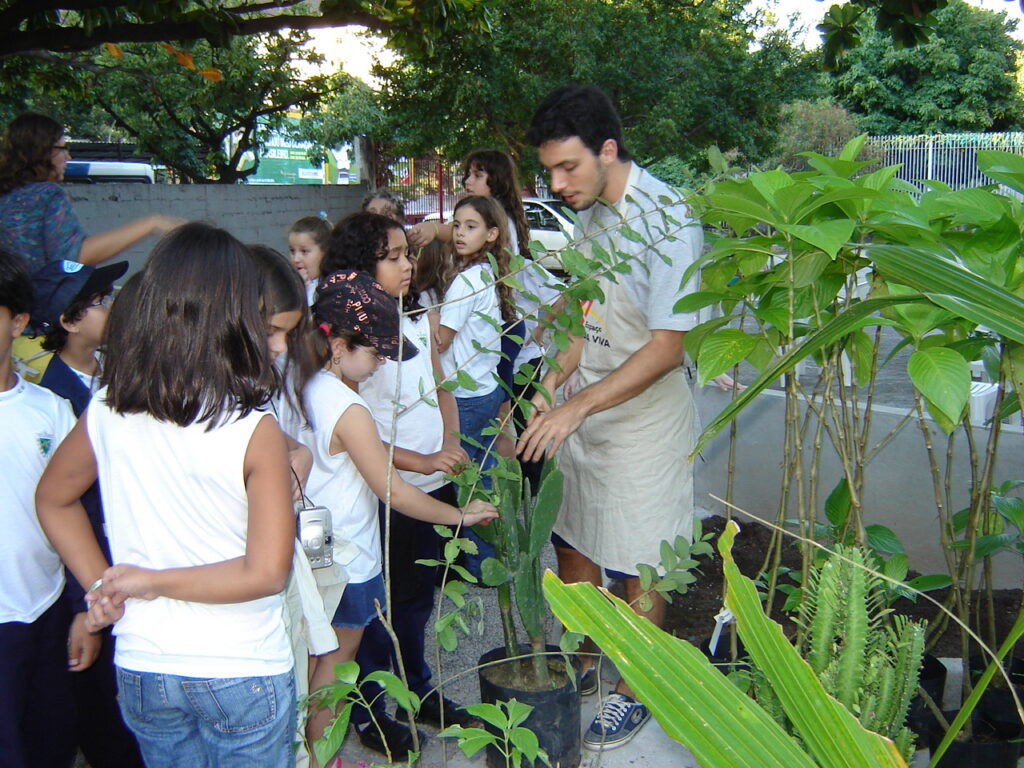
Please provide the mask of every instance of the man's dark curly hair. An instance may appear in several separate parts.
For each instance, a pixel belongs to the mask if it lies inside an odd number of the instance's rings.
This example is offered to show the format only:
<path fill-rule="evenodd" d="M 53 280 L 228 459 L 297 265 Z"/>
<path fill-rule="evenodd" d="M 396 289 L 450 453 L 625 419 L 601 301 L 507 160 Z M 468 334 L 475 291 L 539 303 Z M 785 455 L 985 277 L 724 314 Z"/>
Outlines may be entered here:
<path fill-rule="evenodd" d="M 568 84 L 558 87 L 549 93 L 537 108 L 526 134 L 526 141 L 536 148 L 551 140 L 558 141 L 578 137 L 596 156 L 607 139 L 614 139 L 618 147 L 618 160 L 629 161 L 632 157 L 624 143 L 621 118 L 607 95 L 596 86 Z"/>

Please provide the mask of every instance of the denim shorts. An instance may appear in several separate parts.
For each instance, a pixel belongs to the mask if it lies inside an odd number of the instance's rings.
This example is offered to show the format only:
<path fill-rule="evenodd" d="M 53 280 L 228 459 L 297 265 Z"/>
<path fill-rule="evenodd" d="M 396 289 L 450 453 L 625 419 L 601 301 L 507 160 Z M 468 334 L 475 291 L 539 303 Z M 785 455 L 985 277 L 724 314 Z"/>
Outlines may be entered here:
<path fill-rule="evenodd" d="M 552 532 L 550 539 L 554 547 L 576 551 L 578 550 L 570 544 L 563 538 L 556 533 Z M 609 579 L 618 580 L 622 580 L 630 578 L 637 578 L 637 574 L 629 574 L 611 569 L 605 567 L 604 572 Z"/>
<path fill-rule="evenodd" d="M 383 574 L 379 574 L 368 581 L 359 583 L 351 583 L 347 584 L 337 609 L 331 622 L 333 627 L 356 629 L 366 627 L 377 617 L 377 612 L 374 602 L 375 598 L 380 601 L 381 610 L 384 611 L 386 606 L 386 590 Z"/>
<path fill-rule="evenodd" d="M 297 712 L 294 676 L 291 671 L 278 675 L 230 678 L 195 678 L 147 672 L 138 672 L 117 668 L 119 705 L 125 722 L 136 736 L 147 768 L 278 768 L 294 763 L 293 746 Z"/>
<path fill-rule="evenodd" d="M 497 462 L 491 451 L 487 450 L 496 437 L 492 434 L 484 435 L 483 430 L 492 425 L 499 413 L 505 390 L 499 385 L 489 393 L 475 397 L 456 397 L 460 428 L 462 435 L 475 441 L 479 446 L 463 440 L 462 445 L 471 459 L 485 469 L 495 466 Z M 489 488 L 489 476 L 486 481 Z"/>

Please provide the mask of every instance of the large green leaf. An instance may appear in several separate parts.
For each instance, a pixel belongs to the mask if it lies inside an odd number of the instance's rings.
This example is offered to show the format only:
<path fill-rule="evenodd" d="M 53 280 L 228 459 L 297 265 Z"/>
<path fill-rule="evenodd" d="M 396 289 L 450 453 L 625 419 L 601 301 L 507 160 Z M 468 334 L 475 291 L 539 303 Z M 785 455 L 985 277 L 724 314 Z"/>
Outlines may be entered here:
<path fill-rule="evenodd" d="M 589 635 L 612 660 L 634 692 L 650 709 L 668 735 L 686 746 L 703 768 L 763 768 L 767 766 L 785 766 L 789 768 L 815 768 L 815 763 L 781 727 L 755 702 L 744 694 L 712 665 L 697 648 L 685 641 L 671 636 L 639 616 L 621 600 L 586 583 L 565 585 L 549 570 L 544 577 L 544 590 L 552 610 L 567 629 Z"/>
<path fill-rule="evenodd" d="M 1024 158 L 1015 153 L 997 150 L 979 150 L 976 155 L 979 168 L 988 176 L 1004 185 L 1024 194 Z"/>
<path fill-rule="evenodd" d="M 834 260 L 839 250 L 851 238 L 855 222 L 848 219 L 839 220 L 826 221 L 811 225 L 777 225 L 778 230 L 786 233 L 827 253 Z"/>
<path fill-rule="evenodd" d="M 699 382 L 702 386 L 743 359 L 753 350 L 757 343 L 757 338 L 738 329 L 725 328 L 716 332 L 705 339 L 697 356 Z"/>
<path fill-rule="evenodd" d="M 917 350 L 911 354 L 907 366 L 908 373 L 914 385 L 927 399 L 931 407 L 938 409 L 954 425 L 959 422 L 970 395 L 971 377 L 970 366 L 960 353 L 942 346 Z"/>
<path fill-rule="evenodd" d="M 919 295 L 904 295 L 869 299 L 856 303 L 806 338 L 800 345 L 792 347 L 786 354 L 781 356 L 744 390 L 736 395 L 730 402 L 703 430 L 691 456 L 695 455 L 759 394 L 783 374 L 793 368 L 797 362 L 831 344 L 848 334 L 862 327 L 866 319 L 884 308 L 900 304 L 927 301 L 926 297 Z"/>
<path fill-rule="evenodd" d="M 870 246 L 870 257 L 885 278 L 909 286 L 926 295 L 935 303 L 971 321 L 985 326 L 1011 339 L 1024 343 L 1024 300 L 957 264 L 949 254 L 932 245 L 903 246 L 883 244 Z"/>
<path fill-rule="evenodd" d="M 892 741 L 865 729 L 851 712 L 827 693 L 814 671 L 785 636 L 781 627 L 765 615 L 756 589 L 752 581 L 741 574 L 732 556 L 731 547 L 739 526 L 731 520 L 719 540 L 718 547 L 723 559 L 723 568 L 727 582 L 726 604 L 736 617 L 739 634 L 756 667 L 764 673 L 791 721 L 821 768 L 876 768 L 906 766 L 905 762 Z"/>

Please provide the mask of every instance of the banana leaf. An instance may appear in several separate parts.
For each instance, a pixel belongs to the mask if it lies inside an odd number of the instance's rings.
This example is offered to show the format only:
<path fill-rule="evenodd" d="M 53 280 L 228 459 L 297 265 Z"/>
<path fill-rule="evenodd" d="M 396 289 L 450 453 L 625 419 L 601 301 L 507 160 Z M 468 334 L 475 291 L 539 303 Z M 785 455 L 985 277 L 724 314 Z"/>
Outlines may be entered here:
<path fill-rule="evenodd" d="M 640 617 L 621 600 L 587 583 L 564 585 L 549 569 L 544 576 L 545 594 L 554 613 L 568 629 L 590 635 L 615 664 L 634 692 L 650 709 L 668 735 L 686 746 L 703 768 L 763 768 L 767 766 L 785 766 L 789 768 L 813 768 L 817 765 L 785 731 L 760 706 L 741 691 L 710 663 L 698 649 L 686 641 L 670 636 L 646 619 Z"/>
<path fill-rule="evenodd" d="M 985 326 L 1016 342 L 1024 342 L 1024 300 L 958 264 L 949 254 L 932 246 L 906 246 L 882 244 L 870 246 L 869 255 L 879 272 L 888 280 L 904 284 L 926 295 L 936 304 L 974 322 Z"/>

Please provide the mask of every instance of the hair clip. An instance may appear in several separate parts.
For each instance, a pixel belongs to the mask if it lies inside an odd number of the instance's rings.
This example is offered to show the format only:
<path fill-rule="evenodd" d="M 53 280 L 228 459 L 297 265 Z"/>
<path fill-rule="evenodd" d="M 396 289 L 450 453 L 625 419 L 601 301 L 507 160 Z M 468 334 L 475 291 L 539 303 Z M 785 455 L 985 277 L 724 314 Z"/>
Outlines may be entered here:
<path fill-rule="evenodd" d="M 329 324 L 325 322 L 321 322 L 318 327 L 323 331 L 324 335 L 330 337 L 331 329 Z"/>

